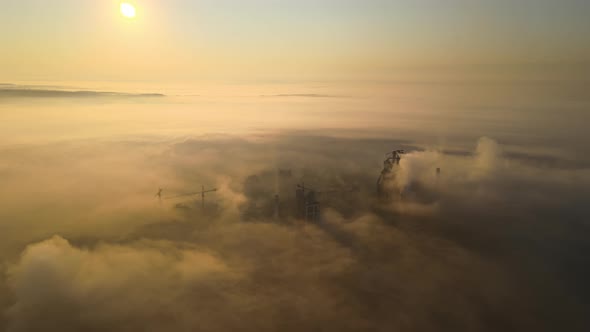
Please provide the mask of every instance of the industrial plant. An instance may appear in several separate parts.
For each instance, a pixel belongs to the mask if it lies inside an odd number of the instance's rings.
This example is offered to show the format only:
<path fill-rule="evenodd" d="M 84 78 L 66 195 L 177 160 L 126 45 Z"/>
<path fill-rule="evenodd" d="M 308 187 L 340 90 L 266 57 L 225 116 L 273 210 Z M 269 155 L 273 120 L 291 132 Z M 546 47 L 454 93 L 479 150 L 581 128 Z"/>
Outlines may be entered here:
<path fill-rule="evenodd" d="M 334 184 L 324 187 L 306 184 L 303 180 L 304 176 L 296 176 L 292 169 L 279 169 L 272 171 L 267 171 L 247 177 L 243 184 L 243 190 L 247 200 L 240 208 L 240 212 L 244 221 L 270 220 L 277 222 L 293 220 L 299 220 L 314 223 L 320 223 L 323 208 L 337 205 L 343 207 L 357 205 L 360 198 L 358 194 L 362 191 L 358 185 L 342 185 Z M 378 206 L 393 201 L 409 200 L 416 199 L 417 195 L 411 191 L 420 190 L 424 187 L 418 183 L 411 183 L 407 188 L 400 188 L 396 181 L 400 167 L 400 162 L 406 150 L 398 149 L 387 153 L 380 173 L 377 180 L 376 190 L 365 196 L 376 198 L 371 203 Z M 219 213 L 220 206 L 212 202 L 206 204 L 206 195 L 215 193 L 218 189 L 214 188 L 207 189 L 203 184 L 200 190 L 184 193 L 178 193 L 168 196 L 163 195 L 164 190 L 160 188 L 155 196 L 160 200 L 176 200 L 191 197 L 198 197 L 193 203 L 181 202 L 175 204 L 175 208 L 210 215 Z M 437 179 L 440 174 L 440 168 L 436 168 Z"/>

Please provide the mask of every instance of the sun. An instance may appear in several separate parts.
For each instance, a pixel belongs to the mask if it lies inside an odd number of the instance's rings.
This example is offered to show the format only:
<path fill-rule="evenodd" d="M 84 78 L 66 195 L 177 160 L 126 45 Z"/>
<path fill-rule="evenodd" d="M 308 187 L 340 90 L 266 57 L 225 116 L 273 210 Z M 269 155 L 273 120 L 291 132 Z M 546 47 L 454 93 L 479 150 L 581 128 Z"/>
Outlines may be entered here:
<path fill-rule="evenodd" d="M 122 15 L 127 18 L 134 18 L 136 15 L 136 10 L 134 6 L 128 3 L 124 2 L 120 4 L 120 10 Z"/>

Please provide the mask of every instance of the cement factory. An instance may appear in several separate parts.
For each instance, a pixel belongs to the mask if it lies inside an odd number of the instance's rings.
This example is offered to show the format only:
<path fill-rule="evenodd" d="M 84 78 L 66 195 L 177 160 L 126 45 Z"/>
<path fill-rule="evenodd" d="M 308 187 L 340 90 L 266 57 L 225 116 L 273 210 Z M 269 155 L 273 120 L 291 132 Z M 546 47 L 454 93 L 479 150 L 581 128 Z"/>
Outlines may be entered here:
<path fill-rule="evenodd" d="M 296 179 L 291 169 L 278 169 L 273 172 L 269 171 L 259 174 L 249 176 L 244 182 L 244 193 L 249 201 L 239 209 L 244 220 L 271 220 L 278 221 L 292 219 L 316 223 L 321 221 L 321 211 L 323 206 L 332 206 L 334 202 L 340 200 L 340 205 L 347 205 L 345 201 L 350 201 L 349 207 L 359 201 L 357 196 L 361 191 L 358 186 L 338 186 L 334 185 L 328 188 L 319 188 Z M 374 197 L 376 204 L 384 204 L 392 201 L 411 200 L 417 198 L 416 194 L 424 188 L 418 183 L 413 183 L 405 188 L 400 188 L 396 182 L 396 178 L 405 150 L 398 149 L 386 154 L 386 158 L 383 162 L 383 167 L 377 179 L 374 194 L 369 196 Z M 206 203 L 206 196 L 215 194 L 218 190 L 217 188 L 206 188 L 203 184 L 200 190 L 168 196 L 163 195 L 164 191 L 161 187 L 155 195 L 159 200 L 175 200 L 190 197 L 197 197 L 193 204 L 183 202 L 175 204 L 175 209 L 195 211 L 209 215 L 218 214 L 219 206 L 215 203 Z M 275 182 L 274 188 L 270 188 L 264 184 Z M 441 168 L 436 168 L 436 176 L 440 176 Z"/>

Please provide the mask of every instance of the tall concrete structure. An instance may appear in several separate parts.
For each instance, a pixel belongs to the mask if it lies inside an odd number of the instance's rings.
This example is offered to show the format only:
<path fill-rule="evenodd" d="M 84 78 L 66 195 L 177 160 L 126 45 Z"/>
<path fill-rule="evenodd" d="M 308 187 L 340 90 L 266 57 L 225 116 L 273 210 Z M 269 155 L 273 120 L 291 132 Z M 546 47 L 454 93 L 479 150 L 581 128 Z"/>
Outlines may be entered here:
<path fill-rule="evenodd" d="M 395 189 L 395 184 L 394 182 L 401 158 L 401 155 L 405 154 L 405 150 L 394 150 L 386 155 L 387 157 L 383 163 L 383 168 L 379 177 L 377 181 L 377 192 L 378 196 L 382 199 L 387 199 L 399 193 Z"/>
<path fill-rule="evenodd" d="M 304 219 L 311 222 L 315 222 L 319 221 L 320 215 L 320 204 L 316 198 L 316 190 L 307 187 L 303 184 L 297 185 L 296 193 L 296 218 Z"/>

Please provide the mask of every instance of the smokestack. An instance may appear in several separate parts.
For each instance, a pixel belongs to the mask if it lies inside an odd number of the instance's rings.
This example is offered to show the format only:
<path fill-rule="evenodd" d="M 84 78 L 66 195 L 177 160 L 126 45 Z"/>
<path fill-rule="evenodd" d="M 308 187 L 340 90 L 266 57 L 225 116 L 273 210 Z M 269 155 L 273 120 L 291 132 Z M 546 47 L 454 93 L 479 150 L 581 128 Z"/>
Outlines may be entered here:
<path fill-rule="evenodd" d="M 438 189 L 440 180 L 441 170 L 440 168 L 436 168 L 436 173 L 435 184 L 435 188 Z"/>

